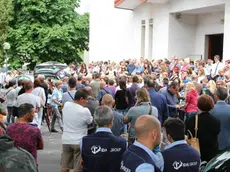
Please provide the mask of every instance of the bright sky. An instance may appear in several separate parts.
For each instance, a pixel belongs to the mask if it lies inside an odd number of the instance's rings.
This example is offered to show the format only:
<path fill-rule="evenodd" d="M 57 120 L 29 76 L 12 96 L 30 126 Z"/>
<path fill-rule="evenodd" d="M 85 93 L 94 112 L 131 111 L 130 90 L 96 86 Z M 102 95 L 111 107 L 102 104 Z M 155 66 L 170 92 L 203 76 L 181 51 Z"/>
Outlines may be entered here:
<path fill-rule="evenodd" d="M 80 8 L 76 10 L 78 11 L 76 12 L 80 12 L 78 13 L 82 14 L 86 12 L 89 12 L 89 8 L 90 0 L 81 0 L 80 4 Z"/>

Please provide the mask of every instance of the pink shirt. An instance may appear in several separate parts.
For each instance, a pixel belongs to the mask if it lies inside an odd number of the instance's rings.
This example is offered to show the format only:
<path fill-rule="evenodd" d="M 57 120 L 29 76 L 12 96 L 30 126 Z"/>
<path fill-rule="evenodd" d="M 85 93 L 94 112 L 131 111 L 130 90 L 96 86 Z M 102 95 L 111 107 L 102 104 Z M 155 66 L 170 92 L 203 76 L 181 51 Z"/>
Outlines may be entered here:
<path fill-rule="evenodd" d="M 197 102 L 198 98 L 198 94 L 196 90 L 191 90 L 193 91 L 188 92 L 186 96 L 186 103 L 187 105 L 185 109 L 185 113 L 192 112 L 198 112 Z"/>

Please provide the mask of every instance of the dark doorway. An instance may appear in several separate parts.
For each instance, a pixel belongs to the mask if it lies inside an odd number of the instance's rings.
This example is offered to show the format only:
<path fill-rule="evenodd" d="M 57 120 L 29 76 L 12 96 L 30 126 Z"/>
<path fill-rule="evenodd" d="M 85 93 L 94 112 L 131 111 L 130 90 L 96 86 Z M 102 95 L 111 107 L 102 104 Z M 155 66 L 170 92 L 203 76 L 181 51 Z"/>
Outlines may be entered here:
<path fill-rule="evenodd" d="M 223 52 L 223 42 L 224 34 L 217 34 L 213 35 L 207 35 L 208 37 L 208 59 L 210 59 L 214 60 L 214 56 L 217 55 L 219 55 L 221 58 L 222 60 Z"/>

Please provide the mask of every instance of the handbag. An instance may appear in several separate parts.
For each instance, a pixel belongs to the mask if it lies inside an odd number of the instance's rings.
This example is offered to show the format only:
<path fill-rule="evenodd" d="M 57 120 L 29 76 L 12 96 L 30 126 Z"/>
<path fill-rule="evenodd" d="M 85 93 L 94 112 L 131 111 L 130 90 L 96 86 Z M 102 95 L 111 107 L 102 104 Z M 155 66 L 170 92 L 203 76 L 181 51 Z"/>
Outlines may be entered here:
<path fill-rule="evenodd" d="M 190 133 L 191 139 L 188 139 L 188 144 L 195 149 L 200 153 L 200 148 L 199 139 L 197 138 L 198 124 L 198 115 L 196 115 L 195 118 L 195 137 L 193 137 L 192 133 L 188 130 L 189 135 Z"/>

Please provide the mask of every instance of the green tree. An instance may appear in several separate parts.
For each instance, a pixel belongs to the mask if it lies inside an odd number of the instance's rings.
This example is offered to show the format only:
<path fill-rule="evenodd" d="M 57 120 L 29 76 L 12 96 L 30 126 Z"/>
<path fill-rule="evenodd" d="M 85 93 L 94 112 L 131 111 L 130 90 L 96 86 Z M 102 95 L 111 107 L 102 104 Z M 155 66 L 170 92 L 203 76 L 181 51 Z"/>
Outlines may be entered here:
<path fill-rule="evenodd" d="M 10 31 L 8 40 L 11 44 L 11 51 L 12 55 L 9 60 L 13 67 L 18 67 L 25 63 L 29 63 L 31 68 L 37 63 L 43 62 L 51 60 L 68 63 L 75 61 L 82 61 L 78 53 L 88 49 L 89 35 L 89 14 L 79 15 L 75 10 L 79 5 L 79 0 L 14 0 L 14 18 L 10 25 Z"/>
<path fill-rule="evenodd" d="M 10 20 L 12 20 L 13 9 L 12 0 L 0 0 L 0 13 L 1 11 L 0 18 L 0 64 L 3 64 L 4 60 L 5 61 L 3 49 L 3 43 L 6 41 L 9 25 Z"/>

